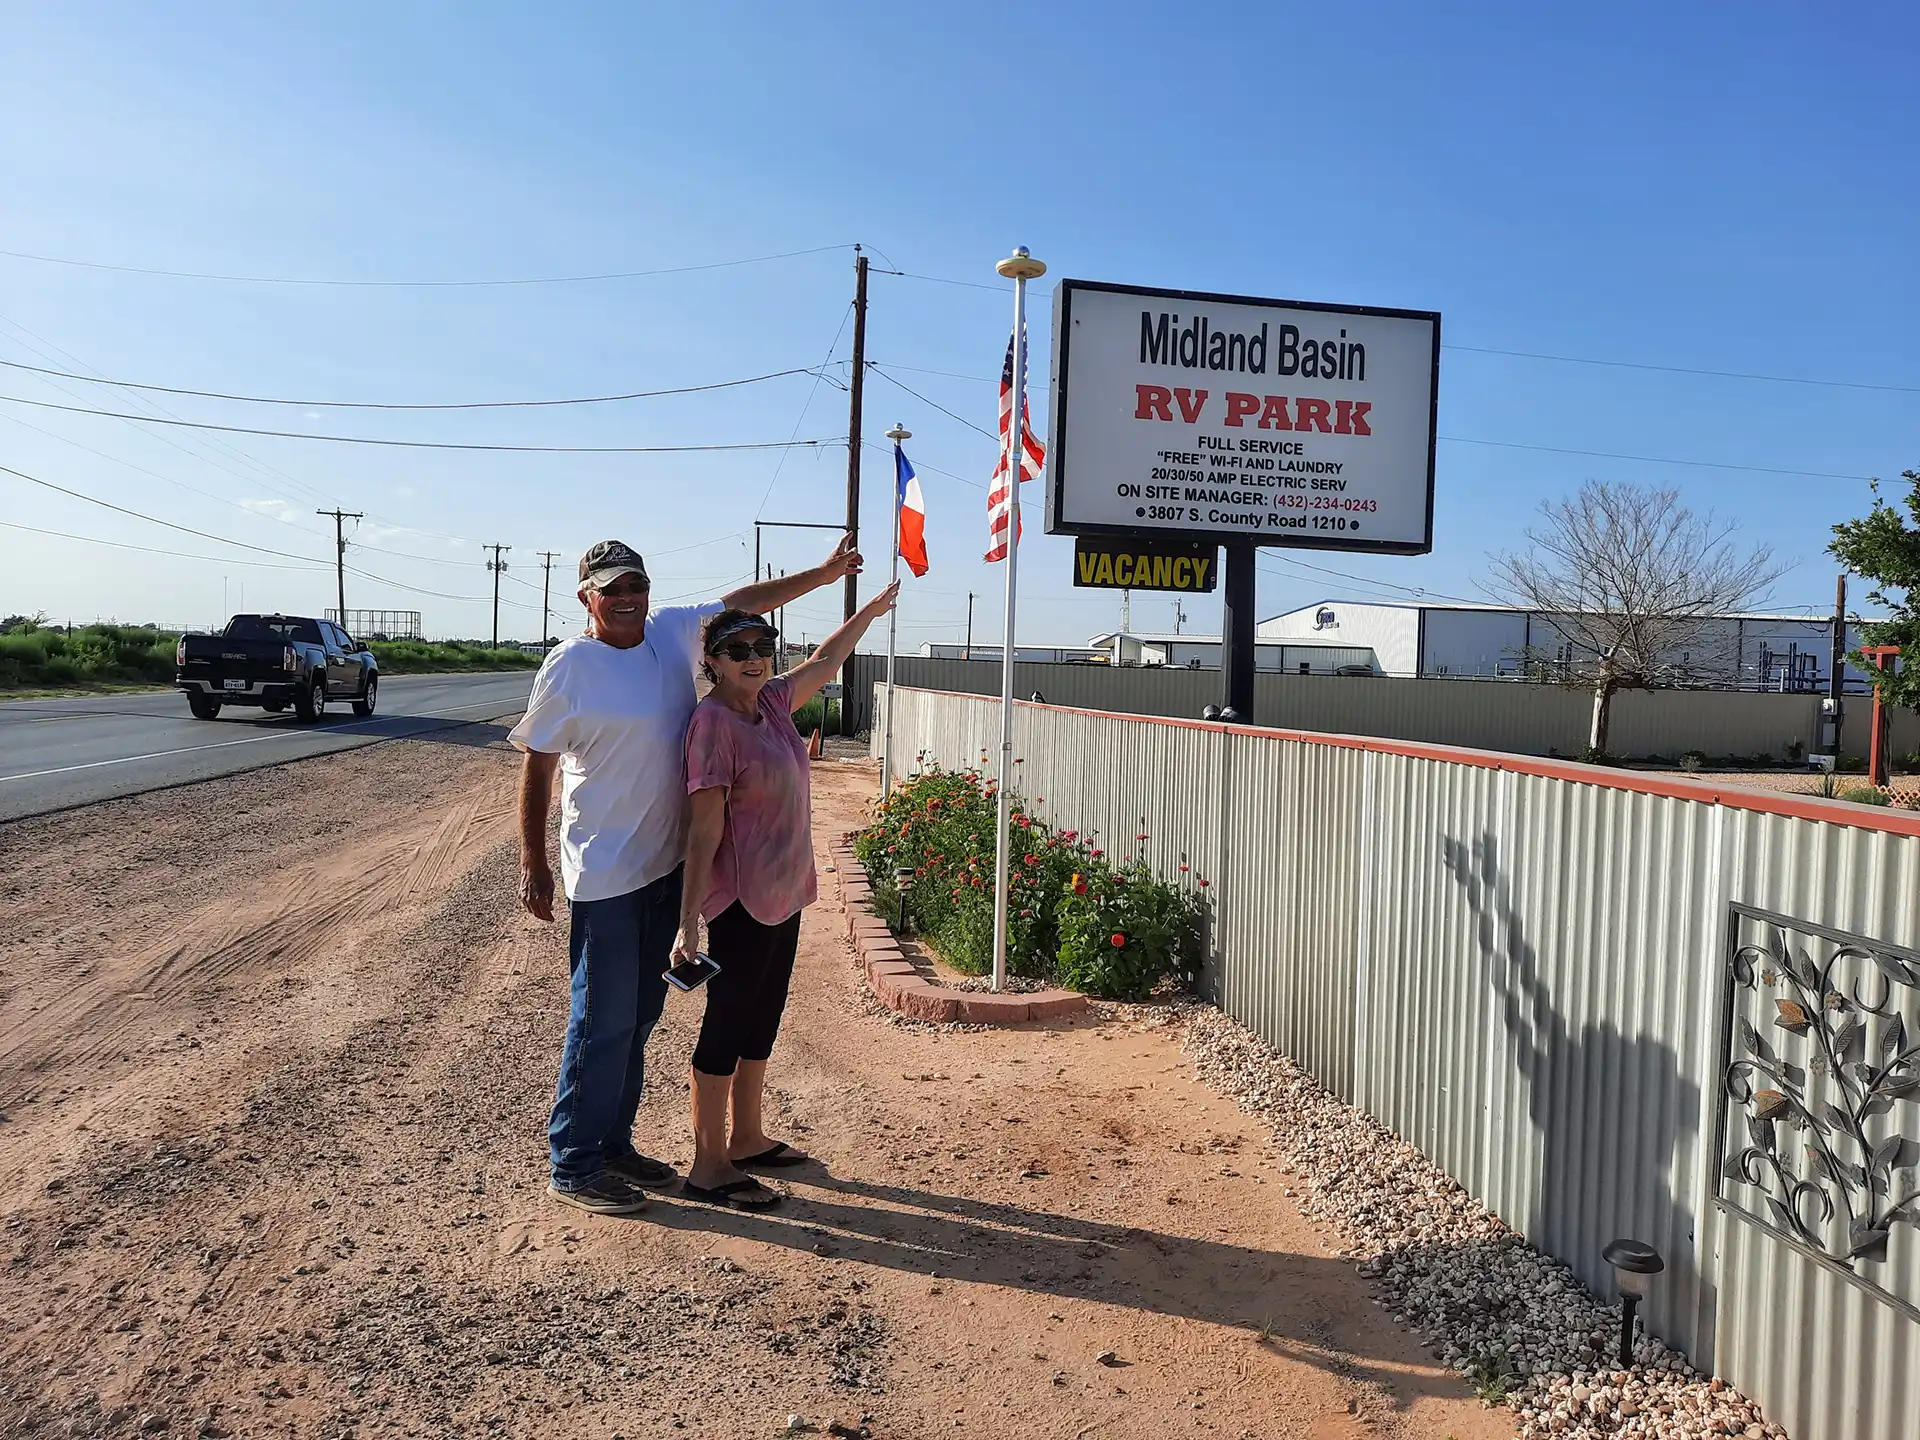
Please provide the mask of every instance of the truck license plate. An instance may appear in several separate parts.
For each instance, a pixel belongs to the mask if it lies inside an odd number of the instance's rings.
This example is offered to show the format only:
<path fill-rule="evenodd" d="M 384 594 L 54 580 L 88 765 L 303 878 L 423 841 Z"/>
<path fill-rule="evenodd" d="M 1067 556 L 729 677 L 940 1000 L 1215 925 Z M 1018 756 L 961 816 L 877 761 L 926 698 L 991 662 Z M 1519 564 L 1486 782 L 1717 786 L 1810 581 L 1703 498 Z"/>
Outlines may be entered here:
<path fill-rule="evenodd" d="M 223 680 L 223 688 L 230 691 L 243 691 L 247 689 L 249 683 L 244 679 L 227 678 Z"/>

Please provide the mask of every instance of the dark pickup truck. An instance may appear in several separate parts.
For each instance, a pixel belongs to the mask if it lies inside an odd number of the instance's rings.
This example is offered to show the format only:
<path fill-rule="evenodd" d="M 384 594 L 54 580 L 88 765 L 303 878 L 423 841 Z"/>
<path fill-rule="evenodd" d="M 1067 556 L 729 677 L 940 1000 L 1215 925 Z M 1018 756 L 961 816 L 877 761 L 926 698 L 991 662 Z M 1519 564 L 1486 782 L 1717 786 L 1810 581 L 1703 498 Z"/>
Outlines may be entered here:
<path fill-rule="evenodd" d="M 183 635 L 176 649 L 176 686 L 186 693 L 194 717 L 215 720 L 224 705 L 258 706 L 275 713 L 292 706 L 303 722 L 322 717 L 329 699 L 349 700 L 357 715 L 368 716 L 374 713 L 378 682 L 378 663 L 368 648 L 328 620 L 278 615 L 234 615 L 220 635 Z"/>

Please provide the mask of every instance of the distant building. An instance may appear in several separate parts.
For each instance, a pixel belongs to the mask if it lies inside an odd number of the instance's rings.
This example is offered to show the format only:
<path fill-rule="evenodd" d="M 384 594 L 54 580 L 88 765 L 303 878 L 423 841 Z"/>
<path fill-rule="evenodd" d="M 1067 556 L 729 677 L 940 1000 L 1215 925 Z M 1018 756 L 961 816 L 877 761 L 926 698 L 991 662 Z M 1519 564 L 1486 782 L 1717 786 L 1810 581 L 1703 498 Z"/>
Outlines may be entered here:
<path fill-rule="evenodd" d="M 1107 663 L 1107 657 L 1102 651 L 1087 647 L 1055 647 L 1019 645 L 1016 649 L 1016 660 L 1020 662 L 1065 663 Z M 949 642 L 924 642 L 919 649 L 920 656 L 931 658 L 988 660 L 999 662 L 1004 651 L 999 644 L 974 643 L 970 646 Z"/>
<path fill-rule="evenodd" d="M 1383 674 L 1405 677 L 1522 678 L 1527 654 L 1568 665 L 1577 659 L 1544 614 L 1493 605 L 1351 602 L 1327 600 L 1259 622 L 1257 644 L 1303 642 L 1366 648 L 1373 653 Z M 1800 692 L 1825 692 L 1831 667 L 1832 623 L 1829 618 L 1792 614 L 1742 613 L 1712 618 L 1694 651 L 1672 658 L 1698 672 L 1702 686 Z M 1870 688 L 1865 674 L 1850 666 L 1845 674 L 1849 691 Z M 1850 651 L 1862 642 L 1851 626 L 1845 642 Z"/>
<path fill-rule="evenodd" d="M 1088 644 L 1112 665 L 1127 666 L 1221 669 L 1222 640 L 1218 636 L 1156 633 L 1110 632 L 1091 637 Z M 1325 643 L 1257 643 L 1254 662 L 1257 670 L 1305 674 L 1382 673 L 1371 648 Z"/>

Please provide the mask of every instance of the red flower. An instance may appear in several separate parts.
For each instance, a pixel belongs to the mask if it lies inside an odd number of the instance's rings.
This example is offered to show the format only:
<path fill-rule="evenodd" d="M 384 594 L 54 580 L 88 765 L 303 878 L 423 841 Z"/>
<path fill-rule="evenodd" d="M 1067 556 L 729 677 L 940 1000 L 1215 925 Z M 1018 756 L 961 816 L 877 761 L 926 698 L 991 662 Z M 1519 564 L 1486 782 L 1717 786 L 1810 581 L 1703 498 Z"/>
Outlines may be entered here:
<path fill-rule="evenodd" d="M 1179 867 L 1180 873 L 1187 873 L 1189 870 L 1189 866 L 1183 862 Z"/>
<path fill-rule="evenodd" d="M 1020 913 L 1022 918 L 1031 918 L 1034 912 L 1031 908 L 1023 908 Z"/>
<path fill-rule="evenodd" d="M 1097 859 L 1102 857 L 1105 853 L 1103 849 L 1096 847 L 1090 851 L 1091 857 Z"/>
<path fill-rule="evenodd" d="M 1210 881 L 1204 878 L 1198 878 L 1198 885 L 1204 889 L 1210 885 Z"/>
<path fill-rule="evenodd" d="M 1136 835 L 1136 841 L 1145 841 L 1150 839 L 1150 835 L 1146 833 L 1140 833 Z"/>
<path fill-rule="evenodd" d="M 1039 856 L 1030 854 L 1025 857 L 1025 864 L 1029 866 L 1035 865 L 1039 863 Z"/>
<path fill-rule="evenodd" d="M 982 887 L 982 881 L 977 875 L 971 881 L 972 885 L 976 888 Z"/>
<path fill-rule="evenodd" d="M 1083 875 L 1077 873 L 1072 876 L 1071 889 L 1077 895 L 1085 895 L 1088 889 L 1087 883 Z"/>
<path fill-rule="evenodd" d="M 1120 932 L 1115 932 L 1111 938 L 1111 943 L 1116 948 L 1122 948 L 1126 942 L 1126 938 L 1124 934 Z"/>

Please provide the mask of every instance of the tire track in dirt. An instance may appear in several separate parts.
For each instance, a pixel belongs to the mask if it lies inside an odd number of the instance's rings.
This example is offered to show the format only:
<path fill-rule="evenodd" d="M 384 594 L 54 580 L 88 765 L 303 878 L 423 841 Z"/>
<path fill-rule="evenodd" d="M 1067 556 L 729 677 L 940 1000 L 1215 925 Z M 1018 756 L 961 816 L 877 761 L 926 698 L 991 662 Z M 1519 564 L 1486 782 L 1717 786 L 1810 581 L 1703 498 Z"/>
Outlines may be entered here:
<path fill-rule="evenodd" d="M 0 1044 L 0 1109 L 6 1108 L 40 1074 L 67 1066 L 129 1058 L 129 1041 L 178 1004 L 226 983 L 249 984 L 303 965 L 325 948 L 354 945 L 365 927 L 389 923 L 409 903 L 433 895 L 488 846 L 506 835 L 513 804 L 479 788 L 439 815 L 417 812 L 382 827 L 377 839 L 343 832 L 341 849 L 259 880 L 264 890 L 186 913 L 163 941 L 102 956 L 91 973 L 35 1012 Z M 57 963 L 54 974 L 69 973 L 81 962 L 71 958 Z"/>

